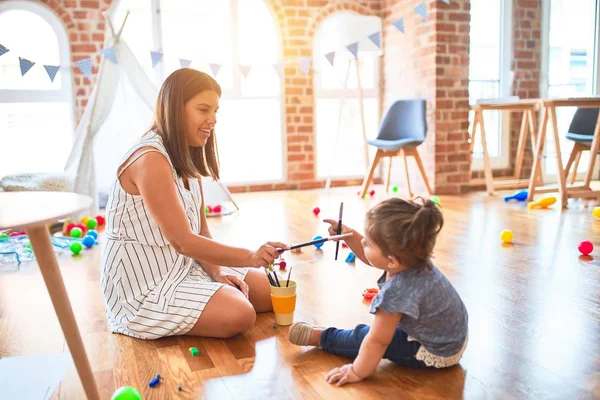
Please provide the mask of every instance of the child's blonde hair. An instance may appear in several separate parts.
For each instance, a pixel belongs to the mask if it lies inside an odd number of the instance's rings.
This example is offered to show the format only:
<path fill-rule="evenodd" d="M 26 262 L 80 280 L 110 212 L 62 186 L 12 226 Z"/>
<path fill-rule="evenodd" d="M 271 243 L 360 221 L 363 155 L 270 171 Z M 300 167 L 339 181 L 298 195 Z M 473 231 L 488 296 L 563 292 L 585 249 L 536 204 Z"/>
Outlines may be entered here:
<path fill-rule="evenodd" d="M 383 201 L 368 211 L 365 221 L 365 231 L 370 239 L 380 248 L 385 256 L 393 256 L 403 265 L 409 267 L 430 267 L 430 261 L 438 234 L 441 230 L 444 222 L 442 213 L 438 206 L 432 201 L 417 197 L 422 200 L 422 204 L 412 201 L 394 198 Z"/>

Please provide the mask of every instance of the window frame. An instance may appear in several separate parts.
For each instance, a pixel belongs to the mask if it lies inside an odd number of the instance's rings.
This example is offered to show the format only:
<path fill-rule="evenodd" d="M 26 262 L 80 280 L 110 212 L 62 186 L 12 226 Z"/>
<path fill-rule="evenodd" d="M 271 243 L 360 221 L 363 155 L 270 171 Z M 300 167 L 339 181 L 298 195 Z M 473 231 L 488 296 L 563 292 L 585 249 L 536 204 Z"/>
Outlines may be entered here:
<path fill-rule="evenodd" d="M 511 83 L 512 65 L 514 57 L 513 54 L 513 7 L 512 0 L 502 0 L 501 11 L 501 26 L 500 43 L 501 53 L 500 66 L 499 89 L 500 89 L 499 98 L 505 98 L 511 96 L 513 89 Z M 495 111 L 500 113 L 500 126 L 499 130 L 500 138 L 500 154 L 489 158 L 492 169 L 505 169 L 510 167 L 511 139 L 511 112 Z M 472 156 L 472 171 L 484 171 L 484 164 L 483 155 Z M 480 134 L 477 134 L 477 140 L 481 140 Z M 472 126 L 468 128 L 471 130 Z M 490 140 L 488 135 L 488 141 Z"/>
<path fill-rule="evenodd" d="M 73 85 L 73 79 L 71 71 L 71 60 L 70 43 L 67 30 L 60 18 L 49 8 L 41 3 L 12 0 L 7 0 L 0 3 L 0 14 L 12 10 L 23 10 L 36 14 L 45 20 L 52 28 L 58 39 L 59 51 L 60 68 L 57 74 L 60 74 L 61 80 L 61 88 L 57 90 L 37 90 L 29 89 L 25 90 L 13 89 L 0 89 L 0 103 L 28 103 L 41 102 L 64 103 L 70 104 L 69 121 L 72 128 L 71 134 L 74 138 L 76 129 L 75 116 L 75 107 Z M 40 69 L 43 65 L 35 65 Z"/>

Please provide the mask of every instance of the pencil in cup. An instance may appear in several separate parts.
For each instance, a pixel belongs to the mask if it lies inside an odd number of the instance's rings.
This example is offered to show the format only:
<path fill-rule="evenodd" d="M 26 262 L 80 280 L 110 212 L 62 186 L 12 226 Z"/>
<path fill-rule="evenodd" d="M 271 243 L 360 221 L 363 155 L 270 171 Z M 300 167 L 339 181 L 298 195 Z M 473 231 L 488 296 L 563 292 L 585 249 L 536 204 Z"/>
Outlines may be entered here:
<path fill-rule="evenodd" d="M 295 281 L 281 281 L 281 287 L 270 285 L 271 293 L 271 297 L 276 324 L 282 326 L 287 326 L 293 323 L 294 314 L 296 306 L 296 289 L 297 285 Z"/>

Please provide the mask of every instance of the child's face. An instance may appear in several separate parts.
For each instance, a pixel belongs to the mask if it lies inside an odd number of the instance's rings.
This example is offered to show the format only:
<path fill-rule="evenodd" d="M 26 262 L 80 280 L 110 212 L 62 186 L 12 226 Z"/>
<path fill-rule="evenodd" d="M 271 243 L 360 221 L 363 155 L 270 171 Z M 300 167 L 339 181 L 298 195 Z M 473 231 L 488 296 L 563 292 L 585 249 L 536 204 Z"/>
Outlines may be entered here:
<path fill-rule="evenodd" d="M 384 255 L 379 247 L 370 239 L 368 234 L 362 239 L 361 243 L 363 246 L 365 256 L 369 262 L 373 267 L 387 271 L 389 269 L 388 266 L 390 261 L 388 257 Z"/>

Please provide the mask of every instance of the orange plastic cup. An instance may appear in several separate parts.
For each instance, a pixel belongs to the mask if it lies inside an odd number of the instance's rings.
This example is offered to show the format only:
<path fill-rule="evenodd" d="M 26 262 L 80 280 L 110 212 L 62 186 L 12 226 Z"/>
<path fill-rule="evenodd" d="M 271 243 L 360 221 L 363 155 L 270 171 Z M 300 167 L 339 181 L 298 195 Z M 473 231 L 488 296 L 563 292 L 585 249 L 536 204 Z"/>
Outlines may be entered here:
<path fill-rule="evenodd" d="M 286 287 L 287 281 L 285 280 L 280 280 L 281 287 L 271 286 L 271 299 L 275 316 L 275 320 L 278 325 L 285 326 L 291 325 L 293 322 L 294 313 L 296 305 L 296 282 L 290 280 L 288 287 Z"/>

